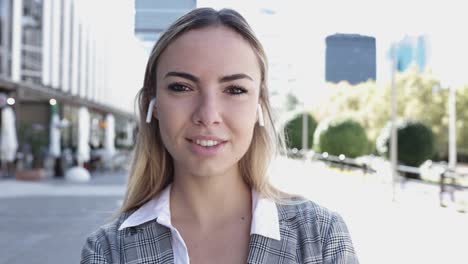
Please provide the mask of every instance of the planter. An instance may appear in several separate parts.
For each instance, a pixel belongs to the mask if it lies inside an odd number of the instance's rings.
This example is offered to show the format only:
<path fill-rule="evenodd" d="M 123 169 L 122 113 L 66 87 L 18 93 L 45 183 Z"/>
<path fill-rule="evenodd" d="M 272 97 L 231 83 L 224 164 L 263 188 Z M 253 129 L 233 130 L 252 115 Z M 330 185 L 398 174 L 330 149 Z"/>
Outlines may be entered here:
<path fill-rule="evenodd" d="M 40 168 L 38 169 L 33 169 L 21 170 L 17 170 L 15 174 L 17 180 L 32 181 L 38 181 L 43 180 L 47 178 L 47 174 L 45 169 Z"/>

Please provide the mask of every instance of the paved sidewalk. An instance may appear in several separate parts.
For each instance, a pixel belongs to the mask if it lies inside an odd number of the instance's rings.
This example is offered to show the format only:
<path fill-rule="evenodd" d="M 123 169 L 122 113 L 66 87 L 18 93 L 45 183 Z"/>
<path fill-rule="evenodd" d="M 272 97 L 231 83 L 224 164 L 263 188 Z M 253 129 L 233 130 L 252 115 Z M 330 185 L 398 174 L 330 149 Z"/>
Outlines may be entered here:
<path fill-rule="evenodd" d="M 468 214 L 458 212 L 452 208 L 440 208 L 438 198 L 438 190 L 433 186 L 409 182 L 402 188 L 397 188 L 396 202 L 392 201 L 392 188 L 385 179 L 378 176 L 365 176 L 357 174 L 344 173 L 339 170 L 326 167 L 323 163 L 281 159 L 274 163 L 272 170 L 274 184 L 292 193 L 298 193 L 332 210 L 339 212 L 344 218 L 347 224 L 360 259 L 361 263 L 375 263 L 384 264 L 423 263 L 427 264 L 436 263 L 464 264 L 468 263 L 468 252 L 466 248 L 468 244 Z"/>
<path fill-rule="evenodd" d="M 93 173 L 90 181 L 85 183 L 79 183 L 69 182 L 62 178 L 50 178 L 40 181 L 21 181 L 13 179 L 4 179 L 0 180 L 0 198 L 36 196 L 96 196 L 123 195 L 125 191 L 126 178 L 128 173 L 124 171 L 118 171 L 114 172 L 101 172 Z"/>
<path fill-rule="evenodd" d="M 0 179 L 0 264 L 44 264 L 79 263 L 81 250 L 87 235 L 110 220 L 120 206 L 125 190 L 126 172 L 95 173 L 89 183 L 71 183 L 61 179 L 49 179 L 39 182 L 27 182 L 10 179 Z"/>

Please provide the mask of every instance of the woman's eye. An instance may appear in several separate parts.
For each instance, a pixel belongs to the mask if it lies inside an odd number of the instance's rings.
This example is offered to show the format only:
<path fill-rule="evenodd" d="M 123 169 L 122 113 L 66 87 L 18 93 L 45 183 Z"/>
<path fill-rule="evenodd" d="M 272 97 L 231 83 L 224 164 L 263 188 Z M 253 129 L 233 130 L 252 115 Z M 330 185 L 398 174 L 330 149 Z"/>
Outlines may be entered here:
<path fill-rule="evenodd" d="M 177 83 L 173 83 L 168 86 L 168 89 L 175 92 L 184 92 L 192 90 L 187 86 L 186 85 Z"/>
<path fill-rule="evenodd" d="M 237 86 L 230 86 L 232 87 L 228 87 L 226 90 L 229 94 L 236 95 L 241 95 L 248 92 L 247 91 L 245 88 L 244 88 Z"/>

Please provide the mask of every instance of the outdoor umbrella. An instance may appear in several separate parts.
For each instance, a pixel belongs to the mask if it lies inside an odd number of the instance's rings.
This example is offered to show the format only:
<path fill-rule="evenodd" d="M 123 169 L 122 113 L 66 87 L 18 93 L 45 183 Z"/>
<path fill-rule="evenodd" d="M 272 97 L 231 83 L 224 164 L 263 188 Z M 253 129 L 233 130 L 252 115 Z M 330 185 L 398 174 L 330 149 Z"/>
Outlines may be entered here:
<path fill-rule="evenodd" d="M 116 149 L 115 151 L 115 146 L 114 142 L 115 138 L 115 120 L 113 115 L 109 113 L 106 117 L 105 139 L 105 143 L 104 145 L 106 153 L 106 156 L 110 159 L 114 156 Z"/>
<path fill-rule="evenodd" d="M 51 156 L 55 158 L 56 158 L 60 157 L 61 151 L 61 145 L 60 140 L 61 136 L 60 131 L 60 118 L 58 114 L 59 113 L 53 113 L 52 116 L 50 126 L 50 138 L 49 151 Z"/>
<path fill-rule="evenodd" d="M 127 122 L 126 129 L 127 136 L 126 141 L 126 145 L 128 146 L 132 146 L 133 142 L 134 135 L 133 135 L 134 130 L 134 126 L 135 126 L 133 122 Z"/>
<path fill-rule="evenodd" d="M 0 150 L 1 160 L 9 162 L 14 161 L 18 145 L 16 130 L 15 120 L 15 116 L 13 111 L 11 107 L 5 106 L 2 110 L 2 119 L 0 145 Z"/>
<path fill-rule="evenodd" d="M 77 156 L 78 164 L 81 165 L 90 159 L 90 148 L 88 142 L 89 142 L 90 130 L 90 116 L 87 108 L 82 106 L 79 110 L 78 123 L 78 151 Z"/>

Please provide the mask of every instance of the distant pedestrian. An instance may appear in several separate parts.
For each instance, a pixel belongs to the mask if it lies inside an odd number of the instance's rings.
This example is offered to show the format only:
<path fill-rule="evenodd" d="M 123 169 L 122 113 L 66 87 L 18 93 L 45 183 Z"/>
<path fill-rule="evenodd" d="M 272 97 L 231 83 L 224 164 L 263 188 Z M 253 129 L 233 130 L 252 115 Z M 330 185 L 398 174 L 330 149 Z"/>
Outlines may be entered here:
<path fill-rule="evenodd" d="M 346 225 L 340 216 L 310 201 L 281 192 L 269 183 L 267 173 L 269 162 L 279 149 L 278 134 L 273 124 L 267 86 L 267 60 L 263 47 L 243 17 L 235 11 L 228 9 L 217 11 L 210 8 L 198 8 L 184 15 L 168 28 L 155 45 L 148 61 L 143 87 L 138 94 L 140 125 L 126 195 L 119 216 L 114 222 L 100 228 L 88 238 L 82 252 L 82 263 L 342 263 L 358 263 Z"/>

